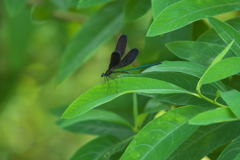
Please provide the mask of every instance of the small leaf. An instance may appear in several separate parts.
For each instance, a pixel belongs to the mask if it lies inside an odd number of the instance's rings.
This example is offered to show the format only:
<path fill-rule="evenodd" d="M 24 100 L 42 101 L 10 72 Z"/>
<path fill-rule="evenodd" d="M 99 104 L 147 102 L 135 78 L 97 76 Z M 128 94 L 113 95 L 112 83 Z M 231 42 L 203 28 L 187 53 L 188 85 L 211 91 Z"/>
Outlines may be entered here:
<path fill-rule="evenodd" d="M 215 109 L 201 113 L 196 116 L 190 120 L 189 124 L 198 125 L 207 125 L 217 123 L 231 121 L 238 120 L 238 119 L 232 112 L 229 108 L 219 108 Z"/>
<path fill-rule="evenodd" d="M 138 77 L 134 78 L 126 78 L 118 79 L 114 81 L 110 81 L 109 84 L 107 83 L 97 86 L 91 89 L 85 93 L 83 94 L 72 103 L 63 114 L 62 118 L 66 118 L 66 119 L 75 117 L 79 115 L 81 115 L 94 108 L 102 104 L 110 101 L 116 98 L 117 97 L 127 93 L 135 93 L 133 92 L 152 94 L 160 93 L 164 94 L 179 93 L 193 94 L 192 93 L 188 91 L 170 83 L 158 80 L 147 78 L 141 78 Z"/>
<path fill-rule="evenodd" d="M 105 43 L 108 40 L 112 37 L 122 28 L 123 24 L 122 22 L 123 18 L 123 2 L 113 3 L 102 8 L 85 23 L 81 29 L 73 39 L 65 50 L 60 69 L 57 78 L 57 82 L 60 83 L 67 77 L 71 75 L 74 71 L 86 61 L 93 55 L 95 50 Z"/>
<path fill-rule="evenodd" d="M 76 123 L 89 120 L 98 120 L 107 121 L 115 123 L 122 124 L 127 126 L 132 127 L 127 121 L 120 116 L 112 112 L 104 110 L 94 109 L 80 116 L 76 117 L 72 119 L 69 119 L 61 121 L 59 125 L 61 127 L 66 127 L 75 123 Z"/>
<path fill-rule="evenodd" d="M 142 16 L 150 9 L 151 5 L 151 1 L 149 0 L 129 0 L 131 1 L 127 1 L 125 7 L 125 18 L 124 16 L 125 21 L 130 22 L 128 21 L 132 21 L 141 17 Z"/>
<path fill-rule="evenodd" d="M 226 54 L 231 47 L 234 41 L 234 39 L 220 54 L 216 57 L 208 68 L 203 75 L 199 81 L 197 85 L 197 91 L 200 91 L 201 85 L 202 87 L 203 81 L 204 79 L 206 74 L 208 74 L 207 72 L 217 63 L 222 60 L 222 59 Z M 210 76 L 209 74 L 208 78 Z"/>
<path fill-rule="evenodd" d="M 184 73 L 197 77 L 201 77 L 206 69 L 205 67 L 189 62 L 183 61 L 176 61 L 172 62 L 168 61 L 164 61 L 161 65 L 157 65 L 149 68 L 143 71 L 143 73 L 154 72 L 180 72 Z"/>
<path fill-rule="evenodd" d="M 103 137 L 99 137 L 91 141 L 79 149 L 70 160 L 99 160 L 110 159 L 110 156 L 125 149 L 125 148 L 129 142 L 132 138 L 128 138 L 123 140 L 119 140 L 118 138 L 111 136 L 101 136 Z"/>
<path fill-rule="evenodd" d="M 193 22 L 198 20 L 212 16 L 231 11 L 238 10 L 240 9 L 240 1 L 238 0 L 217 0 L 219 1 L 213 0 L 204 1 L 194 0 L 184 0 L 170 6 L 161 12 L 154 21 L 151 25 L 148 31 L 147 36 L 154 36 L 159 35 L 175 30 Z"/>
<path fill-rule="evenodd" d="M 227 146 L 220 155 L 217 160 L 236 160 L 240 159 L 240 138 L 238 138 L 236 139 Z"/>
<path fill-rule="evenodd" d="M 115 0 L 79 0 L 79 2 L 77 6 L 79 8 L 85 8 L 100 4 L 107 3 Z"/>
<path fill-rule="evenodd" d="M 240 57 L 231 57 L 233 58 L 228 58 L 221 61 L 214 65 L 210 68 L 209 69 L 205 74 L 204 78 L 202 78 L 202 83 L 205 84 L 213 82 L 220 80 L 221 80 L 228 77 L 240 72 Z"/>
<path fill-rule="evenodd" d="M 239 92 L 236 90 L 230 90 L 232 91 L 224 92 L 220 92 L 221 96 L 226 103 L 227 103 L 234 114 L 239 118 L 240 118 L 240 92 Z"/>
<path fill-rule="evenodd" d="M 166 47 L 173 53 L 177 56 L 182 59 L 187 60 L 194 63 L 205 66 L 209 66 L 217 55 L 222 51 L 223 51 L 225 47 L 220 45 L 215 44 L 206 42 L 202 42 L 186 41 L 174 41 L 176 42 L 171 42 L 166 44 Z M 231 50 L 223 57 L 225 58 L 234 56 L 234 54 Z"/>
<path fill-rule="evenodd" d="M 239 32 L 232 27 L 228 24 L 225 22 L 223 22 L 215 18 L 211 18 L 213 17 L 209 18 L 209 21 L 215 30 L 227 45 L 232 42 L 230 41 L 235 40 L 231 48 L 238 57 L 240 57 L 240 36 Z"/>
<path fill-rule="evenodd" d="M 167 159 L 169 155 L 174 152 L 174 150 L 188 138 L 199 126 L 188 125 L 188 121 L 194 116 L 199 113 L 205 110 L 204 108 L 195 106 L 187 106 L 179 108 L 170 111 L 155 119 L 149 123 L 140 131 L 129 145 L 120 160 L 146 159 L 153 160 L 158 160 Z"/>

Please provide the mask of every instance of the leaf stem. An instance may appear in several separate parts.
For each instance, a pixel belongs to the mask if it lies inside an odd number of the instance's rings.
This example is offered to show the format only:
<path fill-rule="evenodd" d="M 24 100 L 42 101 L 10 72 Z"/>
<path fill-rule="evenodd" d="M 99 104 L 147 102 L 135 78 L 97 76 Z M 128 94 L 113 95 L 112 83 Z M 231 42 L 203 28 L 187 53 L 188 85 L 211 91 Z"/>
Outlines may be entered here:
<path fill-rule="evenodd" d="M 192 94 L 195 96 L 199 98 L 201 98 L 207 101 L 216 105 L 220 107 L 228 107 L 228 106 L 221 104 L 214 100 L 210 99 L 203 95 L 202 94 L 199 88 L 199 91 L 197 88 L 197 93 L 199 94 Z"/>

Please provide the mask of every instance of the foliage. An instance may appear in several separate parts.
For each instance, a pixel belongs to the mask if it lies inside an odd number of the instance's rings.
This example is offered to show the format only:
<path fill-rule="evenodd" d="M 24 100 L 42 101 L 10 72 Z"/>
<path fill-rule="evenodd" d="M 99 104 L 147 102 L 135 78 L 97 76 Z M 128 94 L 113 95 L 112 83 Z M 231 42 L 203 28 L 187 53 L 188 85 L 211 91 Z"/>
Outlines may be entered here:
<path fill-rule="evenodd" d="M 81 95 L 71 103 L 62 115 L 62 119 L 57 122 L 59 126 L 71 132 L 90 134 L 99 136 L 82 147 L 72 156 L 71 160 L 86 159 L 116 159 L 127 160 L 138 159 L 155 160 L 171 159 L 198 160 L 206 156 L 210 158 L 216 157 L 220 160 L 229 159 L 238 159 L 240 155 L 239 142 L 240 134 L 240 112 L 239 108 L 240 90 L 239 84 L 240 62 L 240 17 L 234 18 L 225 21 L 212 17 L 220 14 L 240 10 L 240 0 L 210 0 L 206 1 L 192 0 L 174 0 L 170 2 L 158 0 L 141 0 L 65 0 L 59 1 L 51 0 L 52 4 L 63 10 L 70 10 L 70 8 L 90 10 L 96 10 L 84 24 L 67 46 L 62 57 L 61 65 L 57 74 L 56 83 L 60 86 L 63 81 L 72 75 L 78 68 L 82 66 L 94 55 L 96 51 L 117 33 L 129 33 L 130 46 L 136 47 L 138 39 L 130 35 L 146 34 L 148 38 L 144 38 L 145 44 L 139 57 L 139 62 L 144 63 L 160 61 L 159 55 L 164 55 L 164 52 L 175 55 L 174 61 L 163 61 L 162 64 L 150 67 L 139 74 L 124 74 L 119 78 L 96 86 Z M 23 8 L 22 2 L 6 0 L 7 10 L 11 16 Z M 148 27 L 137 30 L 134 25 L 140 18 L 144 19 L 143 25 Z M 218 148 L 224 146 L 219 153 Z M 149 15 L 151 9 L 153 16 Z"/>

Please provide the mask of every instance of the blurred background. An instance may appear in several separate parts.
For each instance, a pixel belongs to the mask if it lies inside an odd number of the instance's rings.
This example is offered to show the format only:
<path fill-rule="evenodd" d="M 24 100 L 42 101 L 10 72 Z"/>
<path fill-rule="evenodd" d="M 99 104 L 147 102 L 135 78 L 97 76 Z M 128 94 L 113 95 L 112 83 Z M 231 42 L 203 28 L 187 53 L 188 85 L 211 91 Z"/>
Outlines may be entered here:
<path fill-rule="evenodd" d="M 177 59 L 165 48 L 164 43 L 176 40 L 193 40 L 204 31 L 208 29 L 207 25 L 202 25 L 200 30 L 195 27 L 199 22 L 189 25 L 171 33 L 151 38 L 144 37 L 152 20 L 152 15 L 151 11 L 146 12 L 142 17 L 128 23 L 121 29 L 122 30 L 94 52 L 94 55 L 63 82 L 60 84 L 55 83 L 65 49 L 71 40 L 81 28 L 84 23 L 100 8 L 105 5 L 102 4 L 88 8 L 76 9 L 75 5 L 79 0 L 71 0 L 67 7 L 61 1 L 55 0 L 21 0 L 27 2 L 20 6 L 18 0 L 2 0 L 0 3 L 0 160 L 64 160 L 69 159 L 74 152 L 80 147 L 97 136 L 81 134 L 75 134 L 59 128 L 56 124 L 64 110 L 70 103 L 83 93 L 89 89 L 104 82 L 100 75 L 105 72 L 108 66 L 111 53 L 115 48 L 118 37 L 122 34 L 127 34 L 129 39 L 127 50 L 137 47 L 140 51 L 140 55 L 133 65 L 138 66 L 158 62 L 165 59 L 170 60 Z M 16 3 L 15 7 L 12 3 Z"/>

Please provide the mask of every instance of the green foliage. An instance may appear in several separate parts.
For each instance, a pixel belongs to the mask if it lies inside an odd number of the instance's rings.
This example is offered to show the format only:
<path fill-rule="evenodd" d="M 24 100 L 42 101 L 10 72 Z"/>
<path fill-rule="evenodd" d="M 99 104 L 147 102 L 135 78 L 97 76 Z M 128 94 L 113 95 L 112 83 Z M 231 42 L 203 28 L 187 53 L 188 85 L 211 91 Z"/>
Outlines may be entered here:
<path fill-rule="evenodd" d="M 60 128 L 76 134 L 85 134 L 99 136 L 81 147 L 72 155 L 71 160 L 84 159 L 103 159 L 108 160 L 113 159 L 130 160 L 134 159 L 159 160 L 198 160 L 204 157 L 216 157 L 220 160 L 227 159 L 239 159 L 240 155 L 240 120 L 240 88 L 239 84 L 240 74 L 240 17 L 234 17 L 237 12 L 228 15 L 229 20 L 223 21 L 221 15 L 217 18 L 211 17 L 223 13 L 240 10 L 240 0 L 173 0 L 168 1 L 158 0 L 79 0 L 49 0 L 41 7 L 34 6 L 31 14 L 30 9 L 26 9 L 26 1 L 5 0 L 4 4 L 9 17 L 9 32 L 14 31 L 8 38 L 16 49 L 12 51 L 10 46 L 6 64 L 9 65 L 9 71 L 19 74 L 24 67 L 28 38 L 33 27 L 28 20 L 32 13 L 32 20 L 37 17 L 67 19 L 65 13 L 71 13 L 69 20 L 76 18 L 81 24 L 79 29 L 66 33 L 64 41 L 68 46 L 57 44 L 63 48 L 57 50 L 63 54 L 56 74 L 56 85 L 61 86 L 63 81 L 71 77 L 79 68 L 83 69 L 87 68 L 86 75 L 79 71 L 81 80 L 92 81 L 97 75 L 92 75 L 93 70 L 98 70 L 103 65 L 108 66 L 109 61 L 103 61 L 105 55 L 109 59 L 119 35 L 128 33 L 129 42 L 126 51 L 139 45 L 140 54 L 137 61 L 131 65 L 136 65 L 165 60 L 161 64 L 150 67 L 138 74 L 134 70 L 132 74 L 122 74 L 117 77 L 104 77 L 107 82 L 95 86 L 83 93 L 67 107 L 57 123 Z M 86 84 L 81 81 L 73 86 L 80 86 L 83 91 Z M 66 36 L 74 34 L 73 38 L 68 43 Z M 69 23 L 60 26 L 65 29 L 73 25 Z M 22 27 L 20 21 L 28 24 L 28 28 Z M 60 14 L 55 12 L 56 8 L 65 11 Z M 50 41 L 54 44 L 62 38 Z M 72 95 L 72 91 L 66 90 L 67 94 Z M 7 82 L 8 78 L 4 77 L 3 82 Z M 47 10 L 47 15 L 40 14 Z M 108 44 L 112 50 L 106 49 Z M 111 38 L 113 42 L 107 43 Z M 151 10 L 152 16 L 148 14 Z"/>
<path fill-rule="evenodd" d="M 118 150 L 118 156 L 121 160 L 130 159 L 154 159 L 158 160 L 165 159 L 200 159 L 212 152 L 218 147 L 227 143 L 231 145 L 231 141 L 238 137 L 237 131 L 231 132 L 239 123 L 239 92 L 233 88 L 230 90 L 221 80 L 236 75 L 240 72 L 239 45 L 239 32 L 234 28 L 240 25 L 230 26 L 234 23 L 233 19 L 229 24 L 211 17 L 217 14 L 236 10 L 240 8 L 240 3 L 237 1 L 194 1 L 190 0 L 176 1 L 172 1 L 168 4 L 161 1 L 154 0 L 152 3 L 153 14 L 155 18 L 148 31 L 148 36 L 156 36 L 160 34 L 166 34 L 171 31 L 175 30 L 202 18 L 209 17 L 209 21 L 216 32 L 207 31 L 201 35 L 198 41 L 174 41 L 174 39 L 165 45 L 174 54 L 185 61 L 165 61 L 160 65 L 154 66 L 147 69 L 140 74 L 128 75 L 121 75 L 122 78 L 113 80 L 95 87 L 83 94 L 72 103 L 63 114 L 62 118 L 69 118 L 59 123 L 64 129 L 86 121 L 96 120 L 123 125 L 136 133 L 136 135 L 129 145 L 125 144 L 126 149 L 122 148 Z M 128 93 L 136 93 L 152 97 L 144 110 L 137 109 L 139 105 L 133 97 L 133 122 L 113 114 L 100 110 L 92 109 L 108 102 L 109 104 L 114 99 Z M 141 1 L 127 1 L 125 7 L 125 21 L 132 21 L 143 15 L 148 9 L 149 3 Z M 80 149 L 74 156 L 74 158 L 82 158 L 83 153 L 87 151 L 85 147 L 93 149 L 102 139 L 104 144 L 109 141 L 109 146 L 125 142 L 126 136 L 115 135 L 116 134 L 110 134 L 121 138 L 116 141 L 111 138 L 101 136 Z M 170 108 L 165 105 L 175 105 L 170 111 L 156 118 L 156 113 Z M 111 159 L 111 156 L 101 157 L 106 153 L 100 150 L 93 156 L 100 157 L 96 159 Z M 232 134 L 229 137 L 223 136 L 227 134 Z M 101 130 L 98 134 L 96 135 L 103 135 Z M 110 155 L 117 153 L 109 151 Z M 221 43 L 220 37 L 226 44 Z M 183 105 L 179 109 L 177 105 Z M 118 102 L 124 105 L 123 101 Z M 184 36 L 185 32 L 180 33 Z M 161 9 L 162 5 L 166 7 Z M 156 45 L 154 42 L 150 45 Z M 104 147 L 108 148 L 108 144 Z M 74 128 L 71 129 L 74 133 Z"/>

